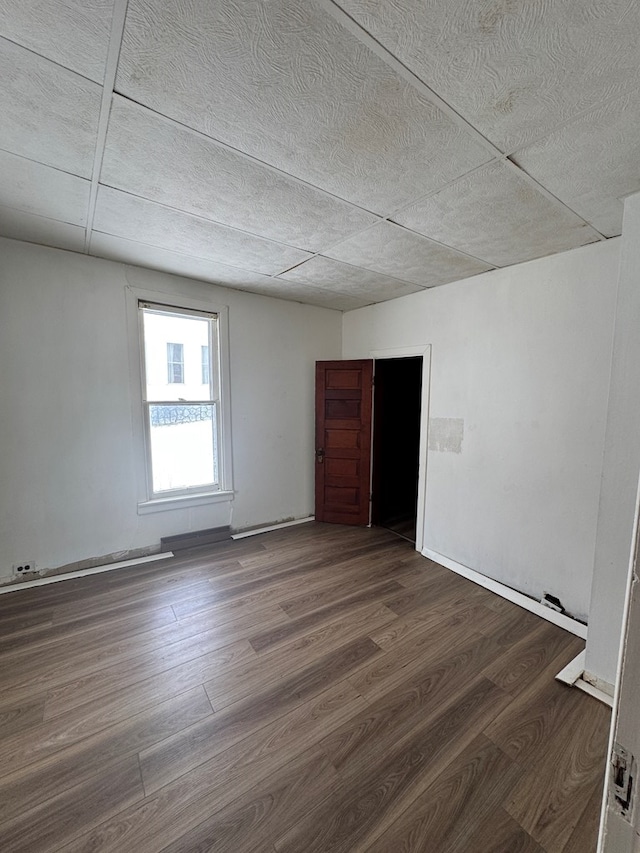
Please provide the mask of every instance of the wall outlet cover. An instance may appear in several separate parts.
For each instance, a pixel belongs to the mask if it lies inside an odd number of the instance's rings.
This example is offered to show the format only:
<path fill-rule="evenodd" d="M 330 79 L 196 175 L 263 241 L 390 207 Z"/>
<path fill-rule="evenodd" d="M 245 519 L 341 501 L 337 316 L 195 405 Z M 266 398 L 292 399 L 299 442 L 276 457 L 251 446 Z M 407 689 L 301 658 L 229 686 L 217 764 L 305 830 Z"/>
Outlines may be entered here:
<path fill-rule="evenodd" d="M 19 577 L 27 575 L 33 575 L 39 573 L 34 560 L 27 560 L 12 565 L 12 573 L 13 577 Z"/>

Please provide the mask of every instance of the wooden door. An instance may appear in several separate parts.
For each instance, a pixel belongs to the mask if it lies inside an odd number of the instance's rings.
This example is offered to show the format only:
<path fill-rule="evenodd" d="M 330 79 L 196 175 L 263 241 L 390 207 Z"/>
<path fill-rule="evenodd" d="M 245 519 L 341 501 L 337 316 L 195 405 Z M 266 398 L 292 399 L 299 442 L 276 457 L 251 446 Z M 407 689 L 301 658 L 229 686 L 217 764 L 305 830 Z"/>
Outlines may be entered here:
<path fill-rule="evenodd" d="M 370 509 L 370 473 L 373 359 L 345 361 L 325 361 L 316 363 L 316 441 L 315 516 L 318 521 L 356 525 L 368 525 Z"/>

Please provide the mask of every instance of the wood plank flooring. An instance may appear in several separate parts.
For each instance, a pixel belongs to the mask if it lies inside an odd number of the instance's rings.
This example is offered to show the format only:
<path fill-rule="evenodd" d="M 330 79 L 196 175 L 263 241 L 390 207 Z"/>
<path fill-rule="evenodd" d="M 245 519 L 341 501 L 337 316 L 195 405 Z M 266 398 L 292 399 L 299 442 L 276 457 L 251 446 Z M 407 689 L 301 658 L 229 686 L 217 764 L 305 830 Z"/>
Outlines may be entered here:
<path fill-rule="evenodd" d="M 386 853 L 591 853 L 595 848 L 609 718 L 608 708 L 585 694 L 557 683 L 553 676 L 583 648 L 582 641 L 416 554 L 409 543 L 385 530 L 309 524 L 189 551 L 171 559 L 0 596 L 0 850 L 4 853 Z"/>

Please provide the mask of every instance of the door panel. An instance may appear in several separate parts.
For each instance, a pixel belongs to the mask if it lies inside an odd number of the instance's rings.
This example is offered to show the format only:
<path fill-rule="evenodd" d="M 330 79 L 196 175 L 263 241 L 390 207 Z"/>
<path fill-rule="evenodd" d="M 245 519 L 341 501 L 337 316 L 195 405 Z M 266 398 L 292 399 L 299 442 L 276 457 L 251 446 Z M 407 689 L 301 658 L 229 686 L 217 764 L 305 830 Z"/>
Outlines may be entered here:
<path fill-rule="evenodd" d="M 369 524 L 371 430 L 373 360 L 316 362 L 316 521 L 357 525 Z"/>

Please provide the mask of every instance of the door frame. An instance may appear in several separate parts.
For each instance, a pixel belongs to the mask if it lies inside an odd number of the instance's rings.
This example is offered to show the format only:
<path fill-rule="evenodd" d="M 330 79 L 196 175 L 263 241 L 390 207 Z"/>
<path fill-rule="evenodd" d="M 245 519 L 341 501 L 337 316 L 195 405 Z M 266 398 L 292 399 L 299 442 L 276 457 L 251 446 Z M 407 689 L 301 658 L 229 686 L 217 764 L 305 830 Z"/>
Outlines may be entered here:
<path fill-rule="evenodd" d="M 421 553 L 424 548 L 427 474 L 429 418 L 431 367 L 431 344 L 419 346 L 408 346 L 371 350 L 368 356 L 374 360 L 374 395 L 375 393 L 375 365 L 376 359 L 389 359 L 422 356 L 423 363 L 422 370 L 419 463 L 415 550 Z M 370 482 L 372 482 L 373 464 L 373 452 L 371 458 Z M 376 427 L 372 417 L 372 430 Z"/>
<path fill-rule="evenodd" d="M 630 819 L 623 818 L 618 809 L 613 807 L 613 761 L 616 742 L 619 736 L 624 747 L 635 753 L 637 759 L 640 752 L 640 738 L 636 711 L 639 691 L 638 676 L 640 669 L 640 651 L 637 647 L 640 601 L 634 593 L 640 574 L 640 484 L 639 480 L 636 498 L 631 549 L 628 568 L 612 713 L 604 781 L 603 797 L 601 806 L 597 853 L 633 853 L 638 850 L 638 833 L 640 829 L 638 778 L 634 779 L 633 805 Z"/>

